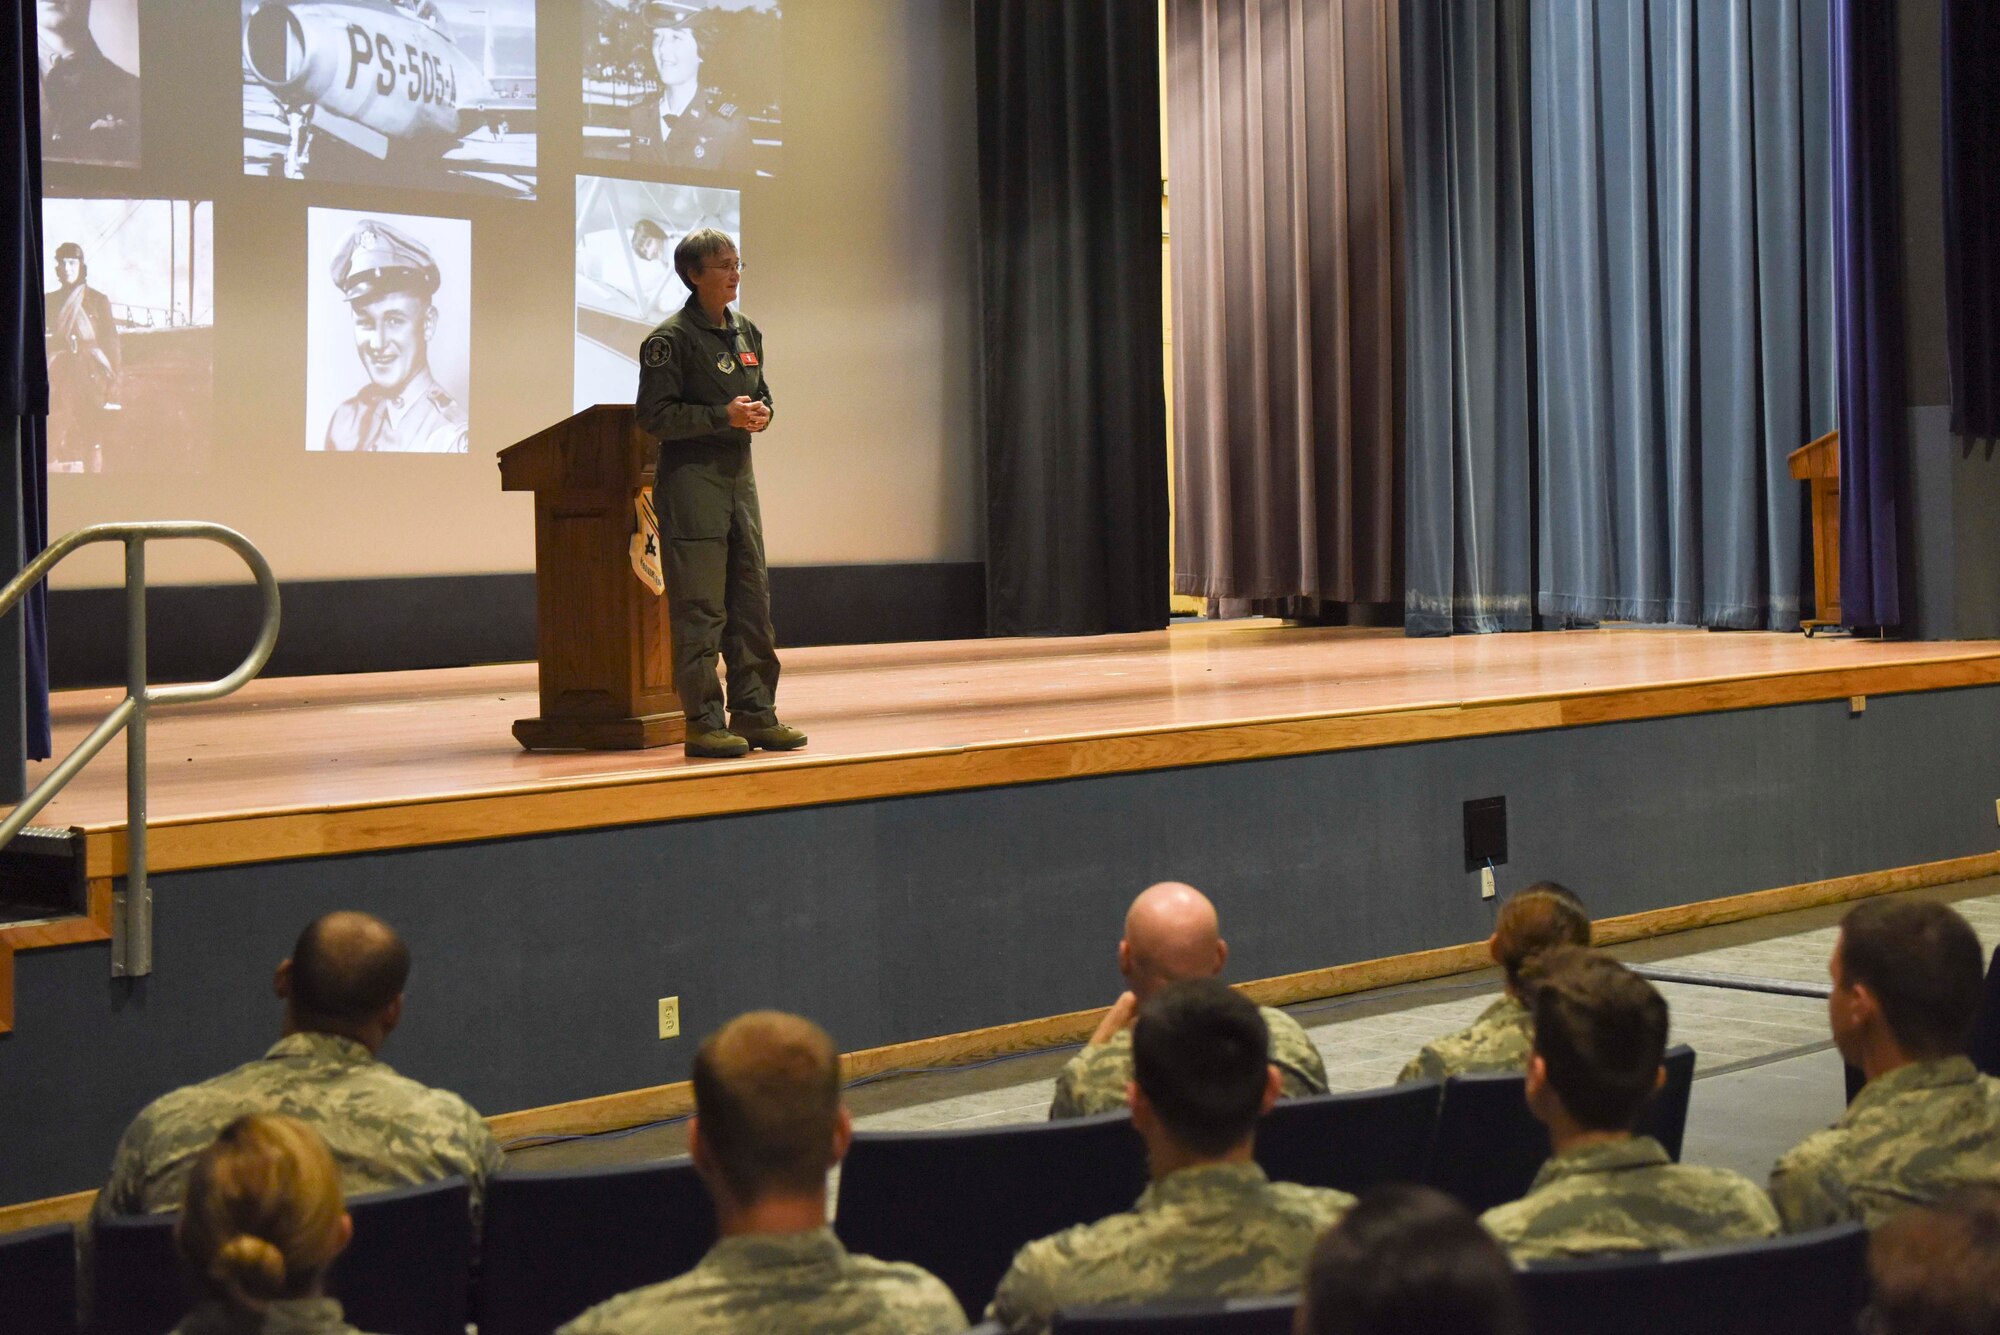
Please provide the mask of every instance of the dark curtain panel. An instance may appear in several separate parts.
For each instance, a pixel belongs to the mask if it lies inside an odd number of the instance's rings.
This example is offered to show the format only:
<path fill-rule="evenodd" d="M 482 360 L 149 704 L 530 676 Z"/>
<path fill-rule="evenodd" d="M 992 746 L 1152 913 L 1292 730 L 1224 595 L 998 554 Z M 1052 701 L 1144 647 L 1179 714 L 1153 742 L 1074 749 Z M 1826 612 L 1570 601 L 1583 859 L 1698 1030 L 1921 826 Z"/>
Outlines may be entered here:
<path fill-rule="evenodd" d="M 1158 628 L 1168 620 L 1167 491 L 1160 239 L 1158 28 L 1154 0 L 974 0 L 980 171 L 983 398 L 989 629 L 995 634 L 1085 634 Z"/>
<path fill-rule="evenodd" d="M 1492 3 L 1414 4 L 1403 14 L 1403 114 L 1408 222 L 1406 450 L 1408 550 L 1405 630 L 1414 635 L 1532 629 L 1535 431 L 1532 321 L 1529 307 L 1530 223 L 1527 171 L 1527 0 Z"/>
<path fill-rule="evenodd" d="M 1175 380 L 1175 591 L 1218 600 L 1225 611 L 1342 617 L 1330 604 L 1394 602 L 1400 598 L 1401 182 L 1397 5 L 1390 0 L 1171 0 L 1167 3 Z"/>
<path fill-rule="evenodd" d="M 0 527 L 7 541 L 0 548 L 0 578 L 11 576 L 46 544 L 47 519 L 45 425 L 49 398 L 44 343 L 43 261 L 40 225 L 41 173 L 36 7 L 21 3 L 0 25 L 0 107 L 10 128 L 0 131 L 0 170 L 9 185 L 3 228 L 9 293 L 0 327 L 0 411 L 15 424 L 0 439 L 16 443 L 14 457 L 0 461 L 9 497 L 0 497 Z M 38 587 L 29 594 L 0 637 L 0 801 L 16 801 L 22 794 L 24 758 L 45 759 L 51 751 L 47 677 L 45 588 Z"/>
<path fill-rule="evenodd" d="M 1785 456 L 1835 422 L 1825 0 L 1442 0 L 1407 11 L 1407 148 L 1410 155 L 1409 630 L 1416 634 L 1529 628 L 1536 618 L 1639 621 L 1748 628 L 1797 626 L 1803 570 L 1803 498 Z"/>
<path fill-rule="evenodd" d="M 1857 627 L 1895 626 L 1901 623 L 1898 512 L 1905 480 L 1906 394 L 1897 126 L 1896 9 L 1877 0 L 1832 0 L 1834 233 L 1841 438 L 1841 599 L 1844 620 Z"/>
<path fill-rule="evenodd" d="M 1945 0 L 1943 11 L 1943 123 L 1948 352 L 1953 431 L 1962 436 L 1990 439 L 2000 436 L 2000 100 L 1995 97 L 1996 80 L 2000 80 L 2000 4 L 1992 0 Z"/>

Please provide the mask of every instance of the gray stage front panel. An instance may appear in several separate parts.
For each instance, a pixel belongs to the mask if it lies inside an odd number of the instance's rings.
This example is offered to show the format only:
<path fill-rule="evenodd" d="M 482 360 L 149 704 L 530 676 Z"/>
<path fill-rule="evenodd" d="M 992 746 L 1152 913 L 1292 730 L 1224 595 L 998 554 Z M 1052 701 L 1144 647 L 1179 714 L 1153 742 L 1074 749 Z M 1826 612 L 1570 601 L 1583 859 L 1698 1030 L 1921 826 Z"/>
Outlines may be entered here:
<path fill-rule="evenodd" d="M 1484 938 L 1492 916 L 1462 864 L 1460 804 L 1471 797 L 1508 797 L 1511 862 L 1499 873 L 1502 894 L 1544 876 L 1566 881 L 1602 917 L 1991 850 L 2000 845 L 2000 687 L 1872 699 L 1865 715 L 1828 703 L 1220 765 L 486 843 L 163 875 L 156 879 L 156 973 L 114 984 L 103 944 L 33 952 L 17 958 L 16 1032 L 0 1044 L 0 1203 L 96 1186 L 123 1125 L 150 1096 L 256 1055 L 276 1037 L 270 972 L 306 919 L 337 906 L 376 911 L 403 930 L 416 956 L 405 1020 L 383 1055 L 402 1071 L 464 1093 L 486 1112 L 519 1109 L 683 1079 L 699 1036 L 738 1010 L 771 1005 L 814 1015 L 850 1050 L 1107 1004 L 1120 990 L 1113 953 L 1127 899 L 1153 879 L 1189 879 L 1219 900 L 1236 978 L 1264 977 Z M 683 1039 L 656 1039 L 656 1000 L 681 997 Z"/>

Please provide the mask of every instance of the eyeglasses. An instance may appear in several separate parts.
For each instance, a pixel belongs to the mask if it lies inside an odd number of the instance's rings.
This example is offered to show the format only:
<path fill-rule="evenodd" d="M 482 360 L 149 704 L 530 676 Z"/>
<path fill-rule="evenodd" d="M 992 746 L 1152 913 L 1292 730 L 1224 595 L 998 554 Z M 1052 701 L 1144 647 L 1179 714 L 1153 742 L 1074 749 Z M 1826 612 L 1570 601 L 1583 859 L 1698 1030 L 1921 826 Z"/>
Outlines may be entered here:
<path fill-rule="evenodd" d="M 705 262 L 702 267 L 706 270 L 728 273 L 739 273 L 747 270 L 747 264 L 739 260 L 723 262 Z"/>

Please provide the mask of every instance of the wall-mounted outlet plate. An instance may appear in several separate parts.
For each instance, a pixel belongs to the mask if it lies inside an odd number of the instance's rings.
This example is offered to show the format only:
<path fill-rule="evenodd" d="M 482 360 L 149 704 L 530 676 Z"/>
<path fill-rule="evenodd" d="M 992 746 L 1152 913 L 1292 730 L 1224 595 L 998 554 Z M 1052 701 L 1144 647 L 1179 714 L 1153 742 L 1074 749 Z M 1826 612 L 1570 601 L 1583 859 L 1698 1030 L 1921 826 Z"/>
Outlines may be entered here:
<path fill-rule="evenodd" d="M 679 997 L 660 998 L 658 1005 L 658 1026 L 659 1038 L 663 1040 L 677 1038 L 680 1033 L 680 1016 Z"/>

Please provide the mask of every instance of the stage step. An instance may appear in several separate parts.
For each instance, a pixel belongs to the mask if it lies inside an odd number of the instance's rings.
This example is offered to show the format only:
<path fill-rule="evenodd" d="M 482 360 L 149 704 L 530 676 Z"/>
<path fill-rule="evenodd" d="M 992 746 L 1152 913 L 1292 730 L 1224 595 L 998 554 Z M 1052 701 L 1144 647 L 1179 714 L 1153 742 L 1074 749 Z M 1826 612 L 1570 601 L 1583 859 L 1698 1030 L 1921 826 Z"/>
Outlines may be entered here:
<path fill-rule="evenodd" d="M 88 910 L 84 834 L 80 829 L 26 826 L 4 849 L 0 849 L 0 925 L 85 914 Z"/>

